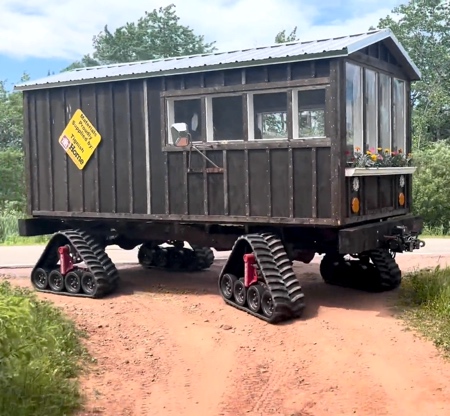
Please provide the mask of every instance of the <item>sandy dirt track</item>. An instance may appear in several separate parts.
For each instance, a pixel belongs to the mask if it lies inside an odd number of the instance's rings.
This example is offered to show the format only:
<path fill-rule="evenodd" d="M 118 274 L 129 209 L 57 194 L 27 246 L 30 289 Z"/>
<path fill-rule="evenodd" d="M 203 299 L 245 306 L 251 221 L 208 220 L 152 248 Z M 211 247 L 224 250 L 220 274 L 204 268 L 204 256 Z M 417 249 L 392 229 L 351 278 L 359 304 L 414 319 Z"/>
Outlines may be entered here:
<path fill-rule="evenodd" d="M 444 361 L 433 346 L 405 329 L 404 324 L 393 317 L 390 306 L 397 292 L 386 294 L 370 294 L 325 285 L 319 275 L 317 260 L 310 265 L 294 264 L 305 293 L 307 306 L 303 319 L 276 326 L 267 324 L 224 304 L 218 294 L 217 276 L 223 263 L 219 259 L 209 271 L 195 274 L 171 274 L 158 271 L 144 271 L 138 266 L 118 265 L 123 282 L 118 293 L 101 300 L 80 299 L 50 295 L 39 295 L 64 308 L 91 335 L 87 345 L 98 363 L 83 383 L 90 405 L 80 416 L 95 415 L 191 415 L 195 416 L 282 415 L 289 416 L 354 415 L 437 416 L 450 414 L 450 364 Z M 448 263 L 450 255 L 398 255 L 402 270 Z M 29 287 L 29 269 L 0 269 L 0 273 L 8 273 L 12 283 Z"/>

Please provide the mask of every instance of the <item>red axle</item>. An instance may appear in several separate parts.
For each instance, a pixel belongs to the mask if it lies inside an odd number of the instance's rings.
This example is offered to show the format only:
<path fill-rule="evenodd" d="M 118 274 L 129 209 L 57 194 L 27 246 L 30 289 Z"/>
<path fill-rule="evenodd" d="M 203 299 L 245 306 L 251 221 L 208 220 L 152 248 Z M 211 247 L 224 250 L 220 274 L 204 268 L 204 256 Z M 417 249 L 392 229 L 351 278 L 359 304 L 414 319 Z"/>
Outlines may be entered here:
<path fill-rule="evenodd" d="M 244 280 L 244 286 L 247 287 L 258 281 L 258 276 L 257 271 L 256 260 L 254 254 L 246 254 L 243 256 L 245 265 Z"/>
<path fill-rule="evenodd" d="M 70 254 L 70 247 L 69 245 L 65 245 L 58 248 L 58 250 L 60 261 L 60 271 L 63 276 L 64 276 L 69 272 L 74 269 L 74 265 Z"/>

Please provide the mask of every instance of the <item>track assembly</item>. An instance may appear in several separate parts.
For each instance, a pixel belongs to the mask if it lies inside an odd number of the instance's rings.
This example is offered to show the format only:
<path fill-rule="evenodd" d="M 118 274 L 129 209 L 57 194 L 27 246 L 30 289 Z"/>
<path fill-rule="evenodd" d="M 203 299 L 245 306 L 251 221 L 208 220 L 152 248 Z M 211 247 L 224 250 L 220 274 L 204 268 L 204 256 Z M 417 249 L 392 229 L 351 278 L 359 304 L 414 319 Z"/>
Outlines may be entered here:
<path fill-rule="evenodd" d="M 55 233 L 51 238 L 31 273 L 31 281 L 35 289 L 40 292 L 82 297 L 99 298 L 115 291 L 119 282 L 119 275 L 115 266 L 100 244 L 86 232 L 79 230 L 66 230 Z M 84 266 L 78 266 L 83 262 Z"/>
<path fill-rule="evenodd" d="M 292 264 L 289 259 L 282 243 L 277 237 L 271 234 L 250 234 L 239 237 L 234 244 L 230 255 L 219 276 L 219 290 L 226 303 L 267 322 L 275 324 L 293 318 L 300 317 L 304 309 L 304 295 L 300 285 L 292 269 Z"/>
<path fill-rule="evenodd" d="M 170 246 L 164 246 L 149 242 L 141 245 L 138 252 L 138 259 L 141 266 L 147 269 L 155 269 L 184 272 L 193 272 L 207 269 L 214 263 L 214 252 L 208 247 L 191 246 L 192 249 L 184 247 L 184 242 L 177 242 L 170 241 L 165 244 L 170 244 Z"/>
<path fill-rule="evenodd" d="M 402 278 L 401 272 L 394 258 L 387 249 L 377 249 L 366 253 L 357 260 L 351 260 L 345 259 L 343 255 L 326 254 L 322 260 L 320 267 L 320 272 L 325 282 L 329 284 L 371 292 L 380 292 L 392 290 L 396 288 L 401 284 Z"/>

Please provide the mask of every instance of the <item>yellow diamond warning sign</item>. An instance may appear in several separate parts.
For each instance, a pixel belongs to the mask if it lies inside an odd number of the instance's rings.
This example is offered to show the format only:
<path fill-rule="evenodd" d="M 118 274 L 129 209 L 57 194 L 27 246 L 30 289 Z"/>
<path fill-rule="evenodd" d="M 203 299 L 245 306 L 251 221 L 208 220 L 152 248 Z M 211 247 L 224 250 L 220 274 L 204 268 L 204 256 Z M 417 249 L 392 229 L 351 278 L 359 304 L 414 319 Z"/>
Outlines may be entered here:
<path fill-rule="evenodd" d="M 59 139 L 60 144 L 77 167 L 78 169 L 82 170 L 85 166 L 95 150 L 98 146 L 102 137 L 79 108 L 74 114 Z"/>

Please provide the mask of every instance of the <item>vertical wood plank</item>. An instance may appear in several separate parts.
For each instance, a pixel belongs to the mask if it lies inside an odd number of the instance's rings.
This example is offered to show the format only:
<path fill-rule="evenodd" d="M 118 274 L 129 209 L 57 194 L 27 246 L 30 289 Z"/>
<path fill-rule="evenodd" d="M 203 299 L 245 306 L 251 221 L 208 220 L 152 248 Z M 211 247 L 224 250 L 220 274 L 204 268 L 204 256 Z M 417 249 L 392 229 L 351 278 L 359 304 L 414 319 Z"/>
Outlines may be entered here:
<path fill-rule="evenodd" d="M 244 185 L 245 189 L 245 215 L 248 216 L 250 215 L 250 196 L 249 198 L 250 193 L 249 166 L 249 164 L 248 149 L 244 149 L 244 169 L 245 181 Z"/>
<path fill-rule="evenodd" d="M 289 146 L 288 153 L 288 170 L 289 174 L 288 178 L 289 182 L 289 191 L 288 195 L 289 201 L 289 217 L 292 218 L 294 217 L 294 182 L 293 161 L 293 149 Z"/>
<path fill-rule="evenodd" d="M 312 182 L 312 194 L 311 198 L 312 204 L 311 210 L 313 219 L 317 217 L 317 202 L 318 198 L 317 191 L 317 157 L 316 148 L 312 148 L 311 151 L 311 160 Z"/>
<path fill-rule="evenodd" d="M 50 92 L 51 91 L 47 90 L 46 97 L 46 101 L 48 112 L 48 153 L 49 185 L 50 207 L 51 211 L 55 210 L 54 186 L 53 171 L 53 162 L 52 139 L 52 114 L 51 105 Z"/>
<path fill-rule="evenodd" d="M 270 218 L 272 215 L 272 196 L 271 177 L 272 179 L 271 172 L 272 168 L 271 170 L 272 165 L 271 160 L 271 151 L 270 149 L 266 149 L 267 161 L 267 176 L 269 179 L 268 183 L 266 185 L 262 185 L 267 187 L 268 196 L 267 201 L 268 199 L 268 206 L 267 214 Z"/>
<path fill-rule="evenodd" d="M 132 128 L 131 99 L 129 81 L 126 84 L 126 103 L 127 113 L 129 121 L 128 132 L 128 156 L 129 160 L 128 167 L 129 183 L 130 189 L 129 210 L 130 213 L 134 213 L 134 189 L 133 170 L 134 166 L 133 155 L 133 132 Z"/>
<path fill-rule="evenodd" d="M 222 152 L 223 162 L 223 166 L 224 170 L 223 177 L 224 185 L 223 183 L 224 189 L 224 215 L 229 215 L 229 202 L 228 181 L 228 167 L 227 154 L 227 150 L 223 150 Z"/>
<path fill-rule="evenodd" d="M 185 205 L 184 206 L 184 211 L 185 215 L 189 215 L 189 199 L 188 178 L 188 156 L 187 151 L 183 151 L 183 189 Z"/>

